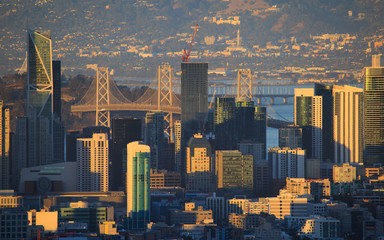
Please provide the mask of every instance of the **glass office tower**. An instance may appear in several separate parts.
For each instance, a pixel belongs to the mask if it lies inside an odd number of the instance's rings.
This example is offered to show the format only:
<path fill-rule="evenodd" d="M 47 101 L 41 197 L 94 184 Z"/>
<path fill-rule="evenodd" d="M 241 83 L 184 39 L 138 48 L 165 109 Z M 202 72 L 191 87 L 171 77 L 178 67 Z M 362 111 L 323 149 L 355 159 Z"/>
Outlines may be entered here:
<path fill-rule="evenodd" d="M 366 67 L 364 70 L 364 92 L 363 96 L 364 122 L 364 156 L 365 164 L 369 166 L 377 164 L 384 165 L 384 93 L 384 67 L 381 63 L 382 57 L 381 55 L 373 56 L 372 67 Z"/>
<path fill-rule="evenodd" d="M 129 230 L 141 231 L 145 230 L 147 225 L 150 221 L 150 147 L 137 141 L 127 144 L 127 215 L 127 226 Z"/>

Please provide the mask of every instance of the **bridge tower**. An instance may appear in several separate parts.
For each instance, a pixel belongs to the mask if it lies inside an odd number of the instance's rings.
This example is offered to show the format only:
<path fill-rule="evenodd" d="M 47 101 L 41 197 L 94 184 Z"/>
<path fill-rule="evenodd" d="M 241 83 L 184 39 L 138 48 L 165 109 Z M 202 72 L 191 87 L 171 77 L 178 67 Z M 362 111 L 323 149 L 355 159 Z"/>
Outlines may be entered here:
<path fill-rule="evenodd" d="M 238 70 L 237 79 L 237 98 L 241 98 L 246 97 L 252 99 L 253 99 L 252 90 L 252 73 L 250 69 L 245 69 L 247 70 Z"/>
<path fill-rule="evenodd" d="M 103 67 L 99 67 L 98 69 L 97 67 L 97 77 L 96 98 L 96 126 L 101 126 L 110 127 L 110 112 L 109 110 L 105 110 L 105 106 L 110 104 L 110 88 L 109 73 L 108 68 Z"/>
<path fill-rule="evenodd" d="M 161 106 L 165 105 L 172 106 L 173 102 L 172 97 L 173 92 L 172 91 L 172 72 L 171 65 L 167 64 L 159 65 L 158 70 L 158 107 L 159 111 L 161 108 Z M 168 136 L 170 141 L 173 141 L 173 114 L 170 112 L 166 112 L 164 118 L 165 121 L 164 132 Z"/>

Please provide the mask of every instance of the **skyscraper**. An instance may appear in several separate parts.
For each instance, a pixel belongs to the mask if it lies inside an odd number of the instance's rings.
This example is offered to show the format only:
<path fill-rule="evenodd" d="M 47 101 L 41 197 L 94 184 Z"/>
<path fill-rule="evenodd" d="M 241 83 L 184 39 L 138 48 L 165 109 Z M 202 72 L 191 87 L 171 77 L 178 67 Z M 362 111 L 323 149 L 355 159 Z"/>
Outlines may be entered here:
<path fill-rule="evenodd" d="M 381 63 L 384 56 L 378 55 L 372 57 L 372 67 L 368 67 L 364 68 L 364 92 L 363 96 L 364 112 L 364 160 L 366 165 L 371 166 L 377 164 L 384 164 L 384 88 L 384 67 Z"/>
<path fill-rule="evenodd" d="M 334 160 L 336 164 L 347 163 L 363 163 L 363 89 L 350 86 L 339 86 L 335 85 L 333 88 L 334 109 L 333 122 Z"/>
<path fill-rule="evenodd" d="M 187 178 L 186 190 L 199 190 L 203 192 L 212 192 L 215 190 L 214 177 L 214 169 L 210 143 L 200 134 L 196 134 L 188 141 L 187 154 L 187 172 L 186 170 L 187 175 L 186 180 Z"/>
<path fill-rule="evenodd" d="M 141 119 L 135 119 L 129 117 L 125 118 L 114 118 L 112 121 L 112 139 L 113 143 L 112 150 L 112 182 L 111 186 L 113 190 L 118 190 L 125 187 L 125 175 L 127 167 L 126 162 L 123 162 L 123 150 L 126 149 L 128 143 L 142 140 L 142 124 Z"/>
<path fill-rule="evenodd" d="M 145 129 L 145 142 L 151 149 L 151 169 L 163 169 L 164 167 L 164 116 L 162 111 L 153 111 L 146 114 L 145 123 L 146 124 Z"/>
<path fill-rule="evenodd" d="M 307 157 L 323 159 L 323 109 L 322 111 L 323 103 L 323 96 L 315 96 L 314 89 L 306 89 L 295 89 L 294 106 L 294 123 L 302 128 L 303 140 L 303 147 L 306 151 Z"/>
<path fill-rule="evenodd" d="M 132 142 L 127 145 L 127 218 L 127 226 L 129 230 L 134 230 L 138 231 L 146 229 L 146 225 L 150 220 L 150 155 L 150 147 L 141 143 L 136 141 L 137 142 Z"/>
<path fill-rule="evenodd" d="M 208 63 L 198 63 L 182 62 L 181 65 L 181 109 L 182 113 L 181 117 L 182 123 L 187 125 L 184 127 L 192 128 L 192 131 L 197 131 L 199 128 L 199 122 L 205 119 L 206 115 L 208 111 Z"/>
<path fill-rule="evenodd" d="M 333 143 L 333 104 L 332 85 L 317 84 L 317 82 L 314 86 L 314 90 L 315 96 L 322 96 L 322 122 L 323 126 L 322 137 L 322 146 L 323 150 L 322 153 L 322 157 L 323 161 L 332 160 L 334 156 Z"/>
<path fill-rule="evenodd" d="M 216 150 L 233 150 L 237 148 L 237 137 L 235 117 L 235 112 L 236 114 L 235 107 L 236 107 L 235 102 L 235 98 L 228 98 L 223 97 L 223 98 L 215 98 L 214 119 L 214 124 L 216 139 Z"/>
<path fill-rule="evenodd" d="M 107 192 L 109 189 L 109 146 L 108 135 L 104 133 L 96 133 L 90 138 L 81 138 L 77 139 L 77 157 L 78 167 L 77 171 L 78 181 L 78 191 L 86 191 Z"/>
<path fill-rule="evenodd" d="M 3 189 L 9 189 L 10 187 L 10 151 L 10 110 L 9 108 L 4 106 L 4 104 L 2 100 L 0 100 L 0 190 Z"/>
<path fill-rule="evenodd" d="M 61 67 L 59 62 L 52 62 L 52 45 L 49 32 L 43 32 L 41 33 L 28 30 L 28 62 L 27 85 L 27 112 L 28 136 L 27 143 L 28 153 L 26 162 L 28 166 L 35 166 L 64 161 L 64 125 L 60 122 L 61 112 L 61 95 L 60 91 L 61 83 Z"/>
<path fill-rule="evenodd" d="M 266 107 L 255 107 L 255 113 L 254 117 L 255 121 L 254 126 L 256 134 L 256 136 L 254 140 L 256 142 L 264 144 L 263 159 L 266 159 L 266 124 L 267 118 Z"/>

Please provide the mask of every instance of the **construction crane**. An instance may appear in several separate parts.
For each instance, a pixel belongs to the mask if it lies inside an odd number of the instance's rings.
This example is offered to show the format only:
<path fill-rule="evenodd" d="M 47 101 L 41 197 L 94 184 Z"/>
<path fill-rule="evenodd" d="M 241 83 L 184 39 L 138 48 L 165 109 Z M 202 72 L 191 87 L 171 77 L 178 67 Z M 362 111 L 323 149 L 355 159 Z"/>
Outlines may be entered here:
<path fill-rule="evenodd" d="M 183 49 L 184 53 L 182 57 L 182 62 L 189 62 L 189 58 L 192 48 L 196 34 L 197 31 L 199 26 L 197 23 L 196 25 L 192 39 L 189 49 L 188 53 L 187 54 L 186 49 Z"/>

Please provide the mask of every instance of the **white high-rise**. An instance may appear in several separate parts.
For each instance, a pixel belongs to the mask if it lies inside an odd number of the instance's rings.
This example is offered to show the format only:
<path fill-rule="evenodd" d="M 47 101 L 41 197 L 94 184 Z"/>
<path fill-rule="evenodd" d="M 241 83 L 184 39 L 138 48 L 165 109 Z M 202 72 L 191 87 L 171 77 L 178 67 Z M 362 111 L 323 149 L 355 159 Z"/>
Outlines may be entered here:
<path fill-rule="evenodd" d="M 334 159 L 336 164 L 345 163 L 358 163 L 363 161 L 363 124 L 363 89 L 350 86 L 334 86 L 333 87 L 333 107 L 334 111 L 333 122 L 334 157 Z"/>
<path fill-rule="evenodd" d="M 295 124 L 303 128 L 303 148 L 307 150 L 307 156 L 314 158 L 322 159 L 323 145 L 323 100 L 322 96 L 315 96 L 313 88 L 305 88 L 301 89 L 295 89 L 294 106 L 294 120 Z"/>
<path fill-rule="evenodd" d="M 305 151 L 300 148 L 292 149 L 287 147 L 285 148 L 270 148 L 268 151 L 268 158 L 271 163 L 272 169 L 271 168 L 272 174 L 272 179 L 285 179 L 286 177 L 297 178 L 305 178 Z"/>
<path fill-rule="evenodd" d="M 108 135 L 104 133 L 94 133 L 92 138 L 83 138 L 77 139 L 77 159 L 78 167 L 77 171 L 78 181 L 78 191 L 86 191 L 107 192 L 109 184 L 109 148 Z"/>

